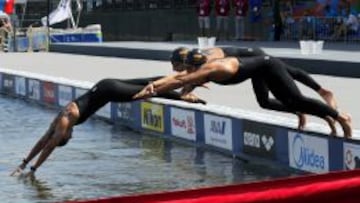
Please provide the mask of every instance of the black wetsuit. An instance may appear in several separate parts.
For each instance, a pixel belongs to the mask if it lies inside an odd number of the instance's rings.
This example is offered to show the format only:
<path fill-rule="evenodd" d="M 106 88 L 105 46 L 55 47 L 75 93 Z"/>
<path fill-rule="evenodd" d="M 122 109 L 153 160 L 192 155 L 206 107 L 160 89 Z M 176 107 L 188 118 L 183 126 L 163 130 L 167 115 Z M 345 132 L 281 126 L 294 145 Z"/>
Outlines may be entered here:
<path fill-rule="evenodd" d="M 305 113 L 315 115 L 323 118 L 327 116 L 334 118 L 338 118 L 338 112 L 320 101 L 303 96 L 295 83 L 290 71 L 289 66 L 277 58 L 269 56 L 257 56 L 255 57 L 249 57 L 239 58 L 240 66 L 236 75 L 224 81 L 216 82 L 224 85 L 240 83 L 250 78 L 252 79 L 254 91 L 258 102 L 261 107 L 274 110 L 296 113 L 297 112 Z M 269 96 L 269 89 L 276 99 L 270 99 Z"/>
<path fill-rule="evenodd" d="M 241 60 L 245 58 L 259 56 L 269 56 L 262 49 L 258 48 L 226 47 L 221 47 L 225 55 L 225 57 L 238 57 L 240 61 Z M 312 89 L 316 91 L 317 91 L 322 87 L 311 77 L 310 77 L 308 73 L 298 68 L 288 65 L 283 65 L 286 69 L 288 73 L 292 76 L 292 78 L 302 83 Z M 241 78 L 245 79 L 249 78 L 246 73 L 241 73 L 241 77 L 237 76 L 236 75 L 234 81 L 239 80 L 241 80 Z M 238 83 L 240 82 L 236 82 L 234 83 Z"/>
<path fill-rule="evenodd" d="M 152 77 L 154 78 L 131 79 L 127 80 L 113 79 L 104 79 L 95 84 L 92 88 L 81 96 L 74 100 L 79 110 L 80 116 L 77 121 L 76 125 L 80 124 L 87 120 L 87 118 L 94 114 L 96 111 L 109 102 L 126 102 L 133 101 L 132 97 L 137 93 L 143 89 L 150 81 L 154 81 L 162 77 Z M 170 99 L 180 100 L 180 94 L 174 91 L 170 91 L 172 92 L 160 94 L 156 97 L 162 97 Z"/>

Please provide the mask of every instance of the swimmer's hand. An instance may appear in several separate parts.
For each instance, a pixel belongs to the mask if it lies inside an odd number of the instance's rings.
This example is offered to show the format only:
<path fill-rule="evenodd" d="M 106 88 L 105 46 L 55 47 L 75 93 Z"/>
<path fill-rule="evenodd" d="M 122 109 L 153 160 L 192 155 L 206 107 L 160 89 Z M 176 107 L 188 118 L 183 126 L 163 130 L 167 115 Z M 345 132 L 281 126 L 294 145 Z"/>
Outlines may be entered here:
<path fill-rule="evenodd" d="M 18 176 L 22 174 L 24 169 L 25 169 L 26 165 L 26 162 L 22 161 L 24 162 L 18 166 L 10 175 L 11 176 Z"/>
<path fill-rule="evenodd" d="M 201 99 L 194 94 L 190 93 L 187 94 L 183 95 L 182 94 L 181 98 L 184 102 L 185 101 L 192 103 L 200 103 L 205 105 L 207 103 L 206 101 Z"/>
<path fill-rule="evenodd" d="M 157 93 L 154 91 L 154 87 L 153 83 L 150 83 L 146 86 L 139 92 L 132 97 L 134 99 L 143 99 L 150 98 L 150 97 L 155 95 Z"/>

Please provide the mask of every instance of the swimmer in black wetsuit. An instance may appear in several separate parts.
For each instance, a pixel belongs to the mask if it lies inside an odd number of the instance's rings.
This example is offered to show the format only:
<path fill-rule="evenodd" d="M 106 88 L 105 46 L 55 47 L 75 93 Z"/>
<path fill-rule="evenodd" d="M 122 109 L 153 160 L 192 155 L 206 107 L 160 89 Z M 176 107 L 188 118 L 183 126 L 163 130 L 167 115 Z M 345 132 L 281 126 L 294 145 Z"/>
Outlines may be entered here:
<path fill-rule="evenodd" d="M 287 69 L 287 65 L 278 59 L 270 56 L 260 56 L 239 58 L 237 57 L 229 57 L 221 59 L 214 59 L 208 62 L 205 55 L 198 52 L 192 52 L 187 55 L 187 70 L 155 81 L 146 87 L 134 97 L 135 99 L 142 98 L 147 98 L 154 94 L 154 92 L 159 93 L 175 89 L 189 84 L 194 85 L 200 85 L 210 81 L 223 85 L 236 84 L 240 83 L 250 78 L 255 80 L 254 90 L 256 94 L 266 98 L 268 97 L 268 91 L 272 92 L 276 99 L 269 99 L 270 103 L 261 103 L 262 99 L 257 98 L 260 106 L 274 110 L 295 113 L 305 113 L 321 117 L 327 121 L 331 129 L 335 129 L 332 119 L 339 122 L 344 132 L 344 136 L 348 138 L 352 135 L 351 119 L 347 114 L 341 113 L 329 106 L 324 104 L 320 101 L 303 96 L 294 81 Z M 193 63 L 193 67 L 188 65 Z"/>
<path fill-rule="evenodd" d="M 246 58 L 260 56 L 265 56 L 267 55 L 263 50 L 258 48 L 234 47 L 216 47 L 202 50 L 201 49 L 201 54 L 204 56 L 206 61 L 211 61 L 211 60 L 234 56 L 235 57 Z M 302 70 L 291 66 L 287 64 L 283 66 L 291 76 L 294 79 L 298 81 L 307 86 L 315 91 L 324 99 L 327 104 L 333 108 L 337 108 L 336 101 L 333 94 L 330 90 L 324 88 L 312 78 L 309 74 Z M 277 105 L 278 101 L 269 98 L 268 90 L 260 78 L 252 78 L 252 82 L 255 94 L 259 104 L 264 108 L 267 108 L 275 110 L 279 110 Z M 186 60 L 187 54 L 191 52 L 195 52 L 197 50 L 191 50 L 185 47 L 179 47 L 172 52 L 171 61 L 173 66 L 173 70 L 178 71 L 185 71 L 190 64 L 195 62 L 193 61 Z M 299 119 L 298 129 L 302 130 L 305 128 L 306 120 L 305 113 L 297 112 Z M 193 90 L 194 86 L 188 85 L 183 88 L 182 92 L 189 92 Z M 332 125 L 329 124 L 331 128 L 332 134 L 336 134 L 336 128 Z M 328 123 L 333 121 L 327 119 Z"/>
<path fill-rule="evenodd" d="M 40 153 L 39 157 L 33 166 L 31 166 L 30 171 L 27 175 L 33 175 L 36 170 L 47 158 L 57 146 L 63 146 L 68 142 L 72 135 L 72 128 L 84 122 L 100 108 L 109 102 L 127 102 L 135 100 L 132 97 L 145 86 L 150 82 L 159 78 L 158 76 L 154 78 L 132 79 L 127 80 L 111 79 L 104 79 L 100 81 L 84 94 L 68 104 L 64 108 L 55 118 L 46 132 L 35 145 L 27 156 L 19 166 L 11 175 L 15 175 L 22 172 L 22 171 L 31 160 Z M 204 103 L 206 102 L 192 95 L 192 97 L 187 97 L 173 91 L 168 92 L 157 95 L 159 97 L 196 103 Z"/>

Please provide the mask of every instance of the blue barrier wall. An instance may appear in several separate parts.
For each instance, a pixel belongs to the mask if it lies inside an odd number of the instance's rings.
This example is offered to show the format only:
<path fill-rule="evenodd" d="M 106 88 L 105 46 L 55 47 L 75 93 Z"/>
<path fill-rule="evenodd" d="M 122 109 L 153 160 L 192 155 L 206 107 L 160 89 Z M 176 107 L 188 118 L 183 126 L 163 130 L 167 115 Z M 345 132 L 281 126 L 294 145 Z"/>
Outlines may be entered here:
<path fill-rule="evenodd" d="M 360 168 L 360 140 L 348 140 L 315 132 L 300 131 L 279 125 L 252 120 L 239 116 L 226 115 L 223 111 L 208 109 L 199 104 L 188 104 L 183 102 L 160 99 L 153 99 L 149 101 L 138 101 L 127 103 L 109 103 L 98 111 L 95 116 L 108 120 L 114 123 L 124 125 L 138 131 L 143 131 L 186 142 L 201 147 L 205 147 L 220 151 L 240 158 L 272 164 L 276 164 L 307 172 L 322 173 L 338 170 L 348 170 Z M 0 93 L 21 98 L 51 107 L 61 108 L 90 88 L 92 84 L 75 81 L 65 81 L 45 76 L 0 69 Z"/>

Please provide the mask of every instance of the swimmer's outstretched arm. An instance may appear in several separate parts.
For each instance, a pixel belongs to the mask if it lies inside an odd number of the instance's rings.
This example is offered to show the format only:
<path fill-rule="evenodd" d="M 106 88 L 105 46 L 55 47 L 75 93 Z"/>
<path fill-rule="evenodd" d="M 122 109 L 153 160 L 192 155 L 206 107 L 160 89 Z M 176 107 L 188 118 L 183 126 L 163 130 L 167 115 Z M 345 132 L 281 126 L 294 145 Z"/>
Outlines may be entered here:
<path fill-rule="evenodd" d="M 151 83 L 152 87 L 150 88 L 147 86 L 133 97 L 135 99 L 143 99 L 148 98 L 157 94 L 167 92 L 178 88 L 183 87 L 188 84 L 202 84 L 208 82 L 208 77 L 213 69 L 211 67 L 203 66 L 203 67 L 196 71 L 191 73 L 183 72 L 180 73 L 169 77 L 169 76 L 166 77 Z"/>
<path fill-rule="evenodd" d="M 35 163 L 31 168 L 30 173 L 29 171 L 28 175 L 33 175 L 38 168 L 45 162 L 48 157 L 52 152 L 59 144 L 61 141 L 65 136 L 67 131 L 70 126 L 70 122 L 67 117 L 61 117 L 58 121 L 55 127 L 55 130 L 53 134 L 41 151 L 41 152 L 38 158 Z"/>
<path fill-rule="evenodd" d="M 40 153 L 40 155 L 38 159 L 35 163 L 31 168 L 29 173 L 26 175 L 33 175 L 36 170 L 47 158 L 51 153 L 56 146 L 60 143 L 61 139 L 64 136 L 61 134 L 65 134 L 66 130 L 65 126 L 64 128 L 64 124 L 66 125 L 66 120 L 65 123 L 63 119 L 56 118 L 50 126 L 44 136 L 42 136 L 32 149 L 28 155 L 18 167 L 18 168 L 14 170 L 11 174 L 11 176 L 15 176 L 16 174 L 20 173 L 24 170 L 26 166 L 34 157 Z"/>
<path fill-rule="evenodd" d="M 11 176 L 13 176 L 17 174 L 22 172 L 26 167 L 27 164 L 43 149 L 48 142 L 51 136 L 54 132 L 55 128 L 55 123 L 57 119 L 56 117 L 46 132 L 37 142 L 33 147 L 27 157 L 23 159 L 22 163 L 11 173 Z"/>

